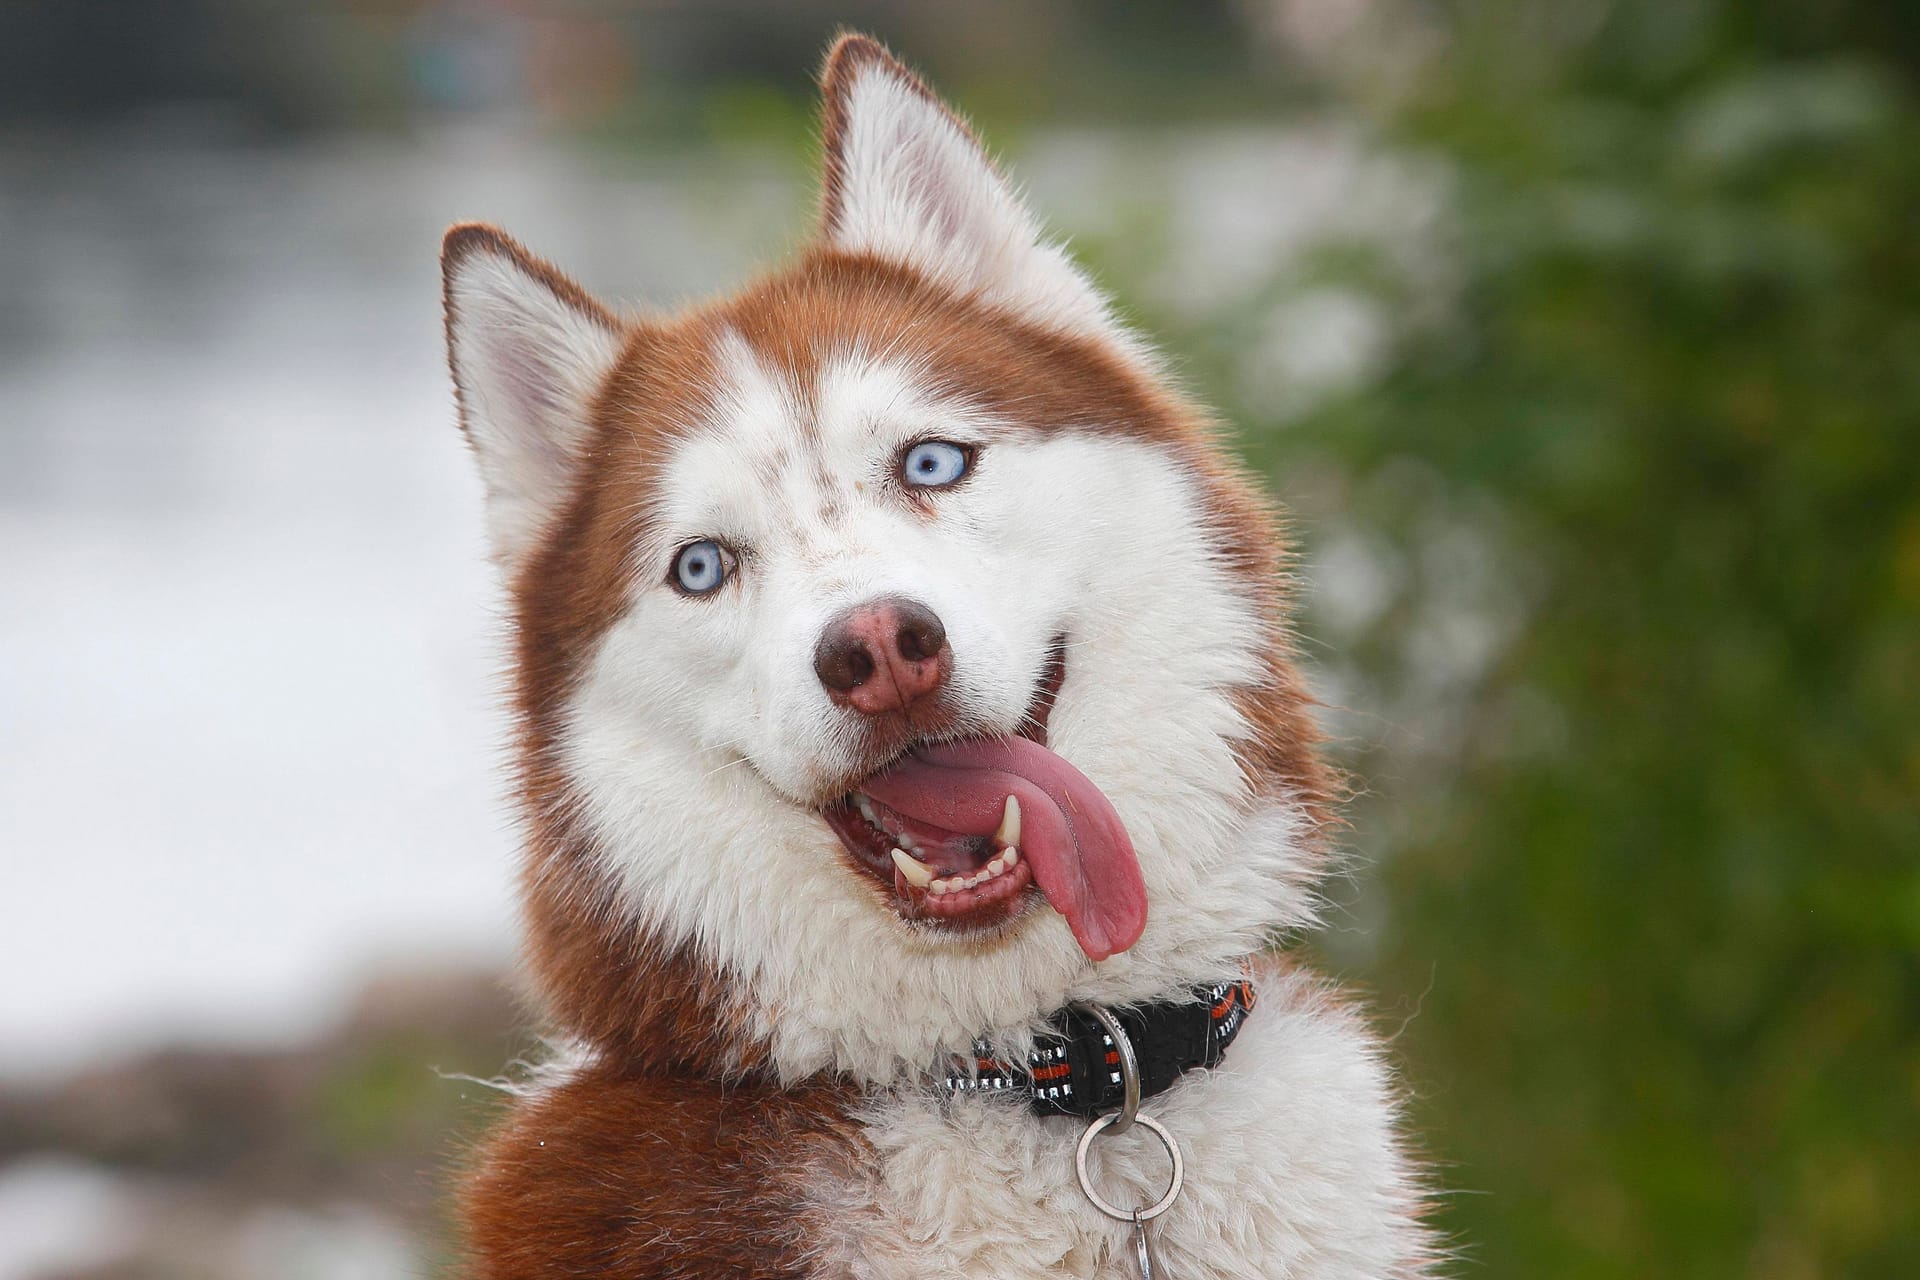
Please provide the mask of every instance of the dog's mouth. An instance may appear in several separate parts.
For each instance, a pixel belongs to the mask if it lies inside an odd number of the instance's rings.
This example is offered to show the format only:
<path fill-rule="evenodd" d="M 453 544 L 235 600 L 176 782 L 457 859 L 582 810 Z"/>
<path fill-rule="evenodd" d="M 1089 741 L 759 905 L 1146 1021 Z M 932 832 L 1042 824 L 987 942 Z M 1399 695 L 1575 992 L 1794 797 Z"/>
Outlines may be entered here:
<path fill-rule="evenodd" d="M 1015 734 L 997 738 L 917 744 L 823 809 L 823 815 L 859 868 L 878 880 L 903 918 L 962 933 L 1004 926 L 1040 896 L 1064 916 L 1083 950 L 1095 961 L 1124 950 L 1137 940 L 1145 924 L 1146 894 L 1131 842 L 1110 802 L 1091 781 L 1046 746 L 1048 719 L 1066 674 L 1065 643 L 1057 640 L 1026 716 Z"/>

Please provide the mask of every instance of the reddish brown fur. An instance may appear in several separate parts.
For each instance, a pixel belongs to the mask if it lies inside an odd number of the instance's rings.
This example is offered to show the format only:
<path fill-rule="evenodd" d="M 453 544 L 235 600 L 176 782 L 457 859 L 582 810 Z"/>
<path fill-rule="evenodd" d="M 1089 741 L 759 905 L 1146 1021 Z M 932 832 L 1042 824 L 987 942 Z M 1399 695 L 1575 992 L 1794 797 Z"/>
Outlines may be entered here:
<path fill-rule="evenodd" d="M 1267 685 L 1238 695 L 1252 733 L 1240 756 L 1254 793 L 1297 796 L 1316 830 L 1325 818 L 1329 787 L 1285 636 L 1282 555 L 1272 512 L 1253 480 L 1219 448 L 1207 419 L 1110 346 L 1037 327 L 876 259 L 818 248 L 734 298 L 673 322 L 628 325 L 623 356 L 592 409 L 591 466 L 511 584 L 516 633 L 514 701 L 520 727 L 521 801 L 530 831 L 524 878 L 529 969 L 546 1015 L 559 1030 L 594 1047 L 603 1064 L 525 1105 L 482 1154 L 463 1207 L 481 1276 L 798 1275 L 781 1171 L 811 1142 L 851 1153 L 856 1143 L 840 1091 L 820 1084 L 779 1092 L 765 1076 L 766 1049 L 727 978 L 702 957 L 664 946 L 622 909 L 588 842 L 571 819 L 576 803 L 556 758 L 556 719 L 596 642 L 626 606 L 630 566 L 661 457 L 681 424 L 698 421 L 708 401 L 714 336 L 723 323 L 803 388 L 824 350 L 908 348 L 945 379 L 944 390 L 1035 431 L 1118 432 L 1160 445 L 1196 478 L 1224 559 L 1268 619 Z M 886 53 L 871 41 L 849 37 L 836 45 L 825 74 L 828 153 L 823 217 L 832 220 L 841 181 L 836 151 L 852 69 Z M 572 306 L 617 330 L 621 324 L 562 275 L 493 229 L 466 225 L 448 233 L 447 266 L 481 246 L 512 255 Z"/>
<path fill-rule="evenodd" d="M 526 1277 L 696 1277 L 785 1278 L 803 1276 L 806 1245 L 794 1208 L 802 1179 L 825 1163 L 846 1166 L 860 1160 L 859 1135 L 844 1118 L 848 1091 L 824 1084 L 781 1090 L 763 1084 L 726 1090 L 607 1067 L 595 1067 L 522 1106 L 490 1144 L 485 1163 L 467 1187 L 465 1206 L 474 1276 L 482 1280 L 515 1280 Z"/>

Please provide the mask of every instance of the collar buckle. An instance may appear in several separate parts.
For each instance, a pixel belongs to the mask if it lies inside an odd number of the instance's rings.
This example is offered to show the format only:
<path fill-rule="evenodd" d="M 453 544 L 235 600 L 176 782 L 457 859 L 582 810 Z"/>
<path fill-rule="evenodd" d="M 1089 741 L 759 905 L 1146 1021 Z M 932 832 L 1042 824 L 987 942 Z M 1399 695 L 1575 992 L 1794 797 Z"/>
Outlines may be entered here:
<path fill-rule="evenodd" d="M 1052 1021 L 1051 1033 L 1040 1037 L 1024 1062 L 996 1060 L 987 1041 L 976 1042 L 972 1061 L 956 1060 L 944 1074 L 945 1093 L 1006 1092 L 1024 1095 L 1034 1111 L 1042 1115 L 1072 1115 L 1087 1119 L 1114 1112 L 1121 1133 L 1137 1118 L 1140 1102 L 1169 1088 L 1187 1070 L 1216 1065 L 1239 1032 L 1255 999 L 1250 979 L 1195 987 L 1185 999 L 1115 1008 L 1077 1004 L 1062 1010 Z"/>

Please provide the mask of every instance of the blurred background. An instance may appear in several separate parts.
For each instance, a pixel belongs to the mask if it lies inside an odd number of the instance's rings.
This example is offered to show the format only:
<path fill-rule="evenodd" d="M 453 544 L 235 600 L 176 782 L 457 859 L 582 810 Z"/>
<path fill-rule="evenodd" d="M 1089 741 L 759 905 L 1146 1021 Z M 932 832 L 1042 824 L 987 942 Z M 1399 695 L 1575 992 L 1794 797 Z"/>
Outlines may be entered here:
<path fill-rule="evenodd" d="M 494 219 L 607 297 L 665 305 L 726 287 L 803 235 L 811 217 L 813 69 L 837 24 L 874 30 L 974 114 L 1050 219 L 1242 432 L 1248 456 L 1298 518 L 1305 650 L 1355 796 L 1332 928 L 1300 944 L 1372 996 L 1401 1061 L 1462 1277 L 1892 1277 L 1920 1275 L 1920 7 L 1863 0 L 1215 0 L 1178 4 L 441 0 L 5 0 L 0 5 L 0 1191 L 0 1278 L 430 1276 L 447 1267 L 443 1166 L 493 1114 L 488 1078 L 531 1043 L 509 993 L 512 841 L 494 710 L 500 613 L 442 363 L 435 248 L 450 220 Z"/>

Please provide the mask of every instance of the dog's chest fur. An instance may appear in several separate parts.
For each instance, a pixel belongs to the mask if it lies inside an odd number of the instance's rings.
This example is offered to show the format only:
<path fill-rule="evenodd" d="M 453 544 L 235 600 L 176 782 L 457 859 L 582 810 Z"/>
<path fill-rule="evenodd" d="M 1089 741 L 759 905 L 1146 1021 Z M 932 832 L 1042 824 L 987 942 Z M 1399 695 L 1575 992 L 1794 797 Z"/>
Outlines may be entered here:
<path fill-rule="evenodd" d="M 1222 1066 L 1191 1074 L 1143 1107 L 1176 1135 L 1186 1158 L 1185 1189 L 1153 1229 L 1157 1261 L 1173 1276 L 1381 1277 L 1407 1274 L 1423 1252 L 1411 1170 L 1391 1131 L 1392 1103 L 1386 1070 L 1367 1032 L 1316 981 L 1300 973 L 1268 978 L 1259 1004 Z M 858 1173 L 821 1173 L 809 1186 L 805 1216 L 817 1224 L 815 1274 L 859 1278 L 1137 1276 L 1128 1225 L 1101 1216 L 1078 1189 L 1072 1157 L 1084 1123 L 1068 1117 L 1036 1117 L 1015 1098 L 975 1095 L 944 1099 L 913 1091 L 869 1102 L 860 1118 L 873 1157 Z M 1144 1131 L 1096 1141 L 1095 1174 L 1104 1195 L 1114 1203 L 1146 1205 L 1162 1194 L 1170 1166 L 1157 1141 Z"/>

